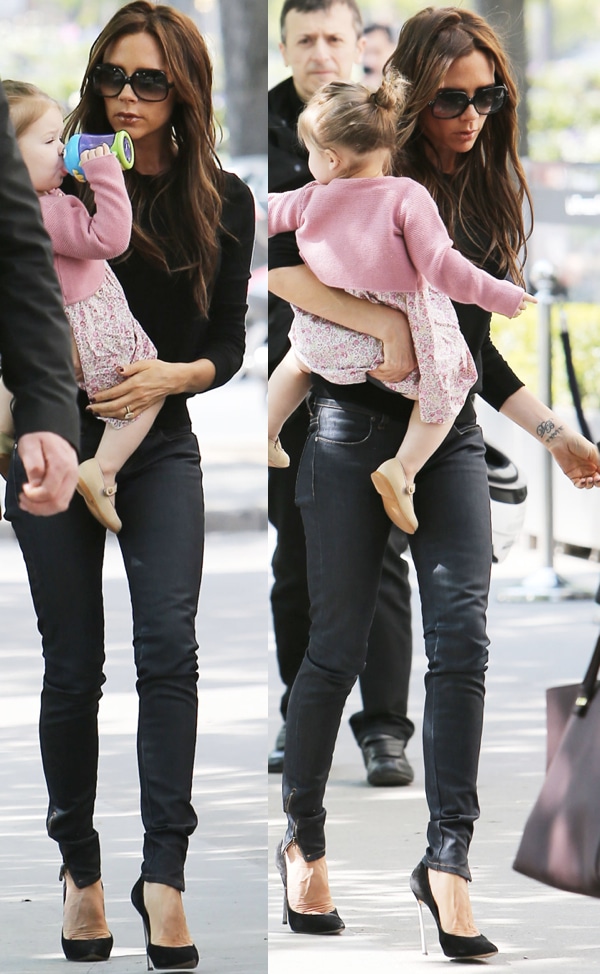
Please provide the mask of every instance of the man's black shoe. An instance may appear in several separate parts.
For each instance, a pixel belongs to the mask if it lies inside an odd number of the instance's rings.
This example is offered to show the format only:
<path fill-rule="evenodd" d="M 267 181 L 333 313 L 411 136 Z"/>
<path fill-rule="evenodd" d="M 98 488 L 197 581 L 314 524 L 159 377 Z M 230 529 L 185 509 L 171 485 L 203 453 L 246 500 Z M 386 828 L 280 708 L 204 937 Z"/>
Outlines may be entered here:
<path fill-rule="evenodd" d="M 373 786 L 404 786 L 410 784 L 414 778 L 414 772 L 405 755 L 406 742 L 387 734 L 380 734 L 367 737 L 360 742 L 360 746 L 367 771 L 367 782 Z"/>
<path fill-rule="evenodd" d="M 284 751 L 285 747 L 286 727 L 284 722 L 277 736 L 274 748 L 268 755 L 268 773 L 282 773 L 283 769 Z"/>

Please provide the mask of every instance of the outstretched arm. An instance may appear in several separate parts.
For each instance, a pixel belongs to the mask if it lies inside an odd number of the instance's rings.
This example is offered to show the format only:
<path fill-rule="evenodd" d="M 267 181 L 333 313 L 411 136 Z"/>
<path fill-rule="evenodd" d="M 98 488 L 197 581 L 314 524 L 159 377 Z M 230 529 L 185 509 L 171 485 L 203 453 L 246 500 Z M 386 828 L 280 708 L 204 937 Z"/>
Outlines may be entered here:
<path fill-rule="evenodd" d="M 559 419 L 553 411 L 539 400 L 523 386 L 507 399 L 499 411 L 529 433 L 547 448 L 565 474 L 577 488 L 584 489 L 600 486 L 600 455 L 596 446 Z"/>
<path fill-rule="evenodd" d="M 454 247 L 440 216 L 436 205 L 429 193 L 419 184 L 411 183 L 410 188 L 399 210 L 398 223 L 402 230 L 404 244 L 414 265 L 430 285 L 446 294 L 453 300 L 468 304 L 474 304 L 488 311 L 500 313 L 510 318 L 515 317 L 531 302 L 536 304 L 536 299 L 522 288 L 507 280 L 498 280 L 483 270 L 475 266 Z"/>
<path fill-rule="evenodd" d="M 331 288 L 321 283 L 315 275 L 303 264 L 290 267 L 281 267 L 269 271 L 269 291 L 308 312 L 355 331 L 370 335 L 380 340 L 383 344 L 384 362 L 372 375 L 381 381 L 400 381 L 416 367 L 416 360 L 407 319 L 403 313 L 383 305 L 357 298 L 343 290 Z"/>

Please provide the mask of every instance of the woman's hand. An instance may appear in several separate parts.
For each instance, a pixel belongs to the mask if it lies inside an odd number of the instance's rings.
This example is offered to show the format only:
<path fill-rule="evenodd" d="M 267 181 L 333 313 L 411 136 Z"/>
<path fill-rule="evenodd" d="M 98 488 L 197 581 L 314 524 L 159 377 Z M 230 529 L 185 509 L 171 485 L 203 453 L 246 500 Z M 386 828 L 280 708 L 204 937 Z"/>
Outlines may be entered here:
<path fill-rule="evenodd" d="M 600 485 L 600 455 L 596 446 L 560 420 L 556 414 L 536 397 L 525 387 L 521 387 L 507 399 L 499 411 L 527 431 L 547 448 L 565 474 L 576 487 L 586 489 Z"/>
<path fill-rule="evenodd" d="M 382 382 L 398 382 L 405 378 L 417 365 L 412 338 L 407 317 L 401 312 L 382 305 L 372 305 L 365 309 L 365 328 L 366 333 L 371 323 L 371 308 L 379 316 L 379 329 L 383 348 L 384 362 L 368 374 Z"/>
<path fill-rule="evenodd" d="M 578 489 L 587 489 L 600 486 L 600 455 L 596 446 L 581 435 L 567 427 L 559 428 L 558 435 L 546 446 L 565 474 Z"/>
<path fill-rule="evenodd" d="M 87 409 L 99 417 L 124 419 L 127 412 L 129 418 L 133 418 L 149 406 L 156 403 L 173 391 L 172 364 L 155 359 L 141 361 L 117 367 L 117 375 L 122 381 L 110 388 L 96 393 Z"/>
<path fill-rule="evenodd" d="M 117 377 L 121 379 L 115 386 L 95 394 L 87 409 L 99 417 L 124 419 L 127 412 L 129 418 L 133 418 L 150 406 L 162 400 L 167 395 L 187 392 L 192 393 L 201 392 L 208 388 L 214 379 L 215 371 L 214 365 L 206 358 L 190 363 L 171 363 L 152 358 L 117 367 Z"/>

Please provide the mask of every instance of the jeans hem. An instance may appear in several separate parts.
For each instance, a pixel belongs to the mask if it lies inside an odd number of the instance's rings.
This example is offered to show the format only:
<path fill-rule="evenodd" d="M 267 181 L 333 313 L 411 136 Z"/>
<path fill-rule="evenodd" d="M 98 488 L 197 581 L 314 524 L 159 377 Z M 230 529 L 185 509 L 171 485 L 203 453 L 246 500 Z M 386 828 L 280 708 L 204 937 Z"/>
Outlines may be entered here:
<path fill-rule="evenodd" d="M 185 892 L 185 881 L 182 877 L 181 879 L 176 879 L 171 876 L 167 877 L 157 873 L 146 873 L 142 871 L 141 877 L 145 883 L 155 883 L 171 887 L 181 892 Z"/>
<path fill-rule="evenodd" d="M 468 865 L 461 866 L 457 864 L 443 863 L 429 859 L 426 855 L 422 860 L 423 864 L 428 868 L 437 871 L 458 875 L 470 882 L 472 879 L 471 873 Z"/>

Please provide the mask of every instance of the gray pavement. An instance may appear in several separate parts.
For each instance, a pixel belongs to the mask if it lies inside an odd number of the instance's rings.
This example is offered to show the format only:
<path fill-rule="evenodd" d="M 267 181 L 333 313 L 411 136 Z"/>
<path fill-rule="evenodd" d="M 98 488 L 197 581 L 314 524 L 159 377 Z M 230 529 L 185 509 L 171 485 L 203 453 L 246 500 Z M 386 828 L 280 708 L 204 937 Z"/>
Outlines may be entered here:
<path fill-rule="evenodd" d="M 266 414 L 263 385 L 244 379 L 192 401 L 191 415 L 202 448 L 207 514 L 206 560 L 198 621 L 200 652 L 200 712 L 193 798 L 200 824 L 190 843 L 185 904 L 189 925 L 201 953 L 200 969 L 207 974 L 265 974 L 267 967 L 266 913 L 267 909 L 266 869 L 267 810 L 265 756 L 267 749 L 266 722 L 267 545 L 266 520 Z M 0 918 L 0 973 L 35 974 L 72 970 L 60 948 L 61 906 L 58 850 L 45 834 L 46 794 L 39 754 L 37 726 L 42 669 L 40 646 L 23 561 L 8 523 L 0 522 Z M 110 961 L 101 968 L 119 974 L 132 974 L 146 970 L 141 921 L 129 903 L 129 892 L 138 875 L 142 836 L 135 755 L 136 703 L 129 600 L 116 538 L 108 538 L 104 578 L 107 643 L 106 684 L 100 712 L 101 748 L 96 824 L 101 835 L 107 916 L 116 943 Z M 98 970 L 98 964 L 78 965 L 78 969 Z"/>
<path fill-rule="evenodd" d="M 207 531 L 265 530 L 267 526 L 267 507 L 266 410 L 265 385 L 257 379 L 250 378 L 235 379 L 230 383 L 203 396 L 197 396 L 189 401 L 189 408 L 193 426 L 200 444 L 204 477 Z"/>
<path fill-rule="evenodd" d="M 486 718 L 480 770 L 481 820 L 477 823 L 471 858 L 473 881 L 471 892 L 477 924 L 500 948 L 500 954 L 486 963 L 492 968 L 570 974 L 600 971 L 600 904 L 594 900 L 549 889 L 514 872 L 511 866 L 523 825 L 541 784 L 544 765 L 544 693 L 547 686 L 580 681 L 593 648 L 600 618 L 594 601 L 517 604 L 497 601 L 498 592 L 529 577 L 539 565 L 537 553 L 520 548 L 494 569 L 489 615 L 491 654 L 487 685 Z M 412 974 L 447 969 L 430 915 L 425 916 L 429 955 L 421 955 L 416 903 L 408 887 L 408 877 L 424 851 L 427 816 L 420 740 L 425 665 L 417 594 L 414 590 L 414 658 L 409 712 L 417 727 L 407 753 L 415 769 L 415 782 L 407 788 L 374 789 L 367 786 L 361 757 L 346 718 L 361 706 L 357 688 L 349 699 L 341 727 L 325 803 L 328 810 L 328 865 L 333 896 L 347 929 L 340 937 L 324 938 L 294 935 L 281 922 L 282 886 L 273 864 L 274 850 L 283 833 L 284 819 L 280 809 L 280 775 L 269 775 L 269 974 L 327 974 L 332 970 L 363 974 L 369 967 L 381 974 Z M 575 585 L 595 592 L 600 572 L 599 565 L 566 556 L 556 556 L 555 569 Z M 279 727 L 278 704 L 281 690 L 271 635 L 269 658 L 269 741 L 271 746 Z"/>

